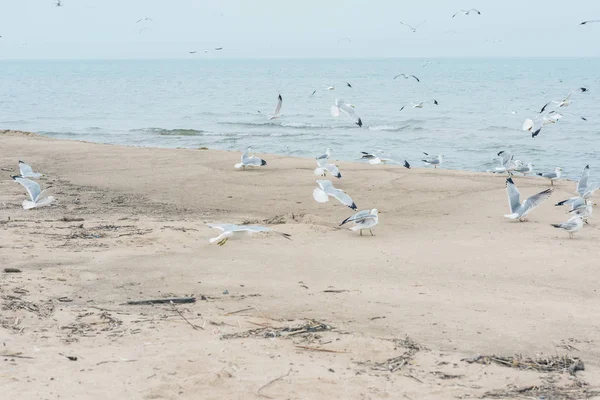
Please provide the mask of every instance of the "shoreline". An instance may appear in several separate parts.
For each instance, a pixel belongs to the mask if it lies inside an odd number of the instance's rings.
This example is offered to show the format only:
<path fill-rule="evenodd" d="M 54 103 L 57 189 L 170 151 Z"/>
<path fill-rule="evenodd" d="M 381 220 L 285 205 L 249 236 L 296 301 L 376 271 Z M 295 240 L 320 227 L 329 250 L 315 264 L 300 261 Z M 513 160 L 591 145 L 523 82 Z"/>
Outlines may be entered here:
<path fill-rule="evenodd" d="M 571 384 L 568 374 L 527 370 L 461 361 L 477 354 L 532 357 L 567 353 L 582 359 L 586 368 L 575 375 L 593 388 L 600 385 L 600 352 L 597 341 L 599 311 L 596 272 L 600 228 L 594 220 L 572 239 L 549 225 L 568 219 L 564 209 L 553 205 L 575 190 L 572 182 L 559 181 L 550 200 L 532 212 L 526 224 L 504 220 L 508 207 L 504 180 L 489 173 L 338 162 L 343 178 L 332 182 L 352 196 L 359 210 L 377 208 L 382 212 L 374 237 L 362 236 L 336 225 L 354 212 L 334 200 L 321 205 L 312 199 L 315 162 L 305 158 L 256 154 L 268 160 L 265 169 L 235 171 L 241 152 L 120 146 L 50 138 L 32 134 L 0 134 L 0 167 L 8 179 L 0 180 L 0 264 L 22 270 L 20 274 L 1 273 L 0 301 L 5 309 L 0 319 L 6 352 L 34 358 L 6 361 L 0 379 L 8 394 L 28 398 L 65 396 L 159 398 L 193 398 L 201 389 L 206 398 L 251 398 L 261 394 L 279 398 L 309 398 L 398 396 L 399 392 L 417 400 L 478 396 L 515 386 L 540 385 L 552 377 L 556 391 Z M 56 206 L 27 211 L 20 207 L 25 191 L 7 176 L 15 173 L 18 156 L 44 174 L 40 184 L 55 187 Z M 220 247 L 207 244 L 216 234 L 206 222 L 265 223 L 293 236 L 290 242 L 274 235 L 260 235 Z M 126 306 L 125 301 L 193 296 L 197 302 L 188 305 Z M 516 181 L 524 197 L 548 187 L 546 180 L 529 178 Z M 386 369 L 398 356 L 407 360 L 396 372 Z M 270 381 L 287 373 L 293 372 L 261 390 Z M 61 354 L 79 357 L 73 362 Z M 303 332 L 290 335 L 292 327 Z"/>

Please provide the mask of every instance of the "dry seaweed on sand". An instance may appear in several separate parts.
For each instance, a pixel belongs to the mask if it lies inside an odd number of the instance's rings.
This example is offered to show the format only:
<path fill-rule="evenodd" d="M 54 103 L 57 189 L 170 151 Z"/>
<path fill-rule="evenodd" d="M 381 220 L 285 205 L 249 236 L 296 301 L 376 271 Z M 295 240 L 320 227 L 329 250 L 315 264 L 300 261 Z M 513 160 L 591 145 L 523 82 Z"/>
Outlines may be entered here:
<path fill-rule="evenodd" d="M 539 357 L 534 359 L 530 358 L 524 358 L 520 355 L 506 357 L 493 355 L 487 356 L 478 355 L 474 357 L 462 360 L 470 363 L 489 364 L 494 363 L 502 366 L 526 370 L 534 370 L 540 372 L 568 372 L 574 375 L 576 371 L 581 371 L 585 369 L 583 361 L 578 357 L 568 355 L 560 356 Z"/>
<path fill-rule="evenodd" d="M 268 338 L 283 337 L 288 337 L 310 333 L 326 331 L 330 331 L 334 328 L 329 325 L 315 320 L 307 320 L 302 323 L 297 325 L 285 327 L 276 327 L 270 326 L 232 334 L 225 334 L 221 336 L 222 340 L 256 337 Z"/>
<path fill-rule="evenodd" d="M 516 399 L 530 399 L 567 400 L 576 400 L 593 398 L 600 395 L 600 389 L 588 387 L 585 383 L 578 381 L 572 385 L 566 386 L 557 386 L 550 383 L 521 387 L 511 385 L 506 388 L 487 392 L 481 398 Z"/>
<path fill-rule="evenodd" d="M 6 301 L 3 305 L 2 309 L 5 310 L 15 311 L 20 309 L 28 311 L 37 315 L 37 316 L 42 318 L 49 317 L 52 313 L 54 309 L 54 305 L 52 302 L 40 303 L 40 304 L 29 301 L 24 300 L 19 297 L 8 295 L 1 297 Z"/>
<path fill-rule="evenodd" d="M 406 349 L 404 353 L 398 356 L 386 360 L 382 362 L 369 363 L 372 369 L 376 370 L 394 372 L 401 369 L 411 361 L 416 353 L 426 348 L 415 342 L 407 336 L 402 339 L 390 339 L 397 346 Z"/>

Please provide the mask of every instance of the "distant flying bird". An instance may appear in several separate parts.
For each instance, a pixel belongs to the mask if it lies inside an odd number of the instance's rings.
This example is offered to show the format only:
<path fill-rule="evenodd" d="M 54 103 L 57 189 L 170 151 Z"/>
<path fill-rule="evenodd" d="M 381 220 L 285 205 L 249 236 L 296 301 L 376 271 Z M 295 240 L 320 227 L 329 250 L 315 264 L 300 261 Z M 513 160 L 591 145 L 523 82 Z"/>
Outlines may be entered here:
<path fill-rule="evenodd" d="M 56 0 L 55 6 L 60 7 L 62 6 L 61 0 Z"/>
<path fill-rule="evenodd" d="M 438 100 L 426 100 L 428 101 L 423 101 L 419 103 L 413 103 L 409 105 L 412 105 L 412 108 L 423 108 L 424 104 L 424 103 L 431 102 L 435 105 L 439 105 L 440 104 L 436 101 Z M 401 106 L 403 107 L 399 110 L 402 111 L 407 105 L 403 106 Z"/>
<path fill-rule="evenodd" d="M 350 83 L 346 82 L 346 85 L 351 88 L 352 88 L 352 85 Z"/>
<path fill-rule="evenodd" d="M 337 43 L 338 43 L 338 45 L 343 41 L 351 42 L 351 39 L 347 37 L 345 37 L 340 39 L 339 39 Z"/>
<path fill-rule="evenodd" d="M 142 22 L 148 21 L 150 22 L 154 22 L 152 18 L 147 17 L 143 17 L 145 18 L 142 18 L 136 21 L 136 24 Z"/>
<path fill-rule="evenodd" d="M 204 53 L 208 53 L 208 51 L 210 50 L 206 49 L 205 48 Z"/>
<path fill-rule="evenodd" d="M 145 30 L 149 29 L 149 27 L 144 27 L 140 29 L 138 33 L 138 35 L 140 34 Z"/>
<path fill-rule="evenodd" d="M 218 51 L 224 50 L 223 49 L 223 47 L 218 47 L 213 50 Z"/>
<path fill-rule="evenodd" d="M 328 87 L 327 86 L 327 90 L 331 90 L 329 91 L 335 90 L 335 85 L 333 85 Z"/>
<path fill-rule="evenodd" d="M 280 116 L 280 112 L 282 105 L 282 97 L 280 94 L 278 97 L 278 100 L 276 108 L 273 114 L 269 118 L 269 120 L 272 120 L 277 118 Z"/>
<path fill-rule="evenodd" d="M 188 53 L 192 54 L 196 54 L 198 52 L 196 51 L 191 51 Z"/>
<path fill-rule="evenodd" d="M 506 181 L 506 187 L 508 196 L 509 206 L 511 214 L 503 215 L 507 218 L 522 222 L 526 215 L 550 197 L 553 191 L 552 188 L 547 189 L 526 199 L 521 203 L 520 198 L 520 193 L 510 176 Z"/>
<path fill-rule="evenodd" d="M 421 66 L 424 67 L 425 67 L 429 65 L 430 63 L 431 65 L 431 61 L 427 61 Z"/>
<path fill-rule="evenodd" d="M 413 31 L 411 32 L 416 33 L 416 29 L 424 23 L 426 22 L 425 20 L 423 21 L 414 27 L 411 26 L 407 24 L 402 22 L 403 21 L 399 21 L 400 24 L 408 27 Z"/>
<path fill-rule="evenodd" d="M 318 90 L 314 90 L 311 94 L 312 97 L 317 91 Z"/>
<path fill-rule="evenodd" d="M 349 104 L 345 103 L 343 99 L 336 99 L 335 104 L 331 106 L 330 111 L 332 116 L 337 117 L 340 115 L 340 111 L 342 112 L 354 120 L 356 125 L 360 126 L 361 128 L 363 124 L 361 118 L 357 116 L 353 106 Z"/>
<path fill-rule="evenodd" d="M 23 186 L 26 190 L 29 196 L 30 200 L 24 200 L 22 204 L 23 209 L 27 210 L 38 207 L 48 206 L 56 199 L 52 196 L 48 196 L 48 191 L 50 188 L 45 189 L 47 190 L 42 191 L 38 183 L 28 179 L 17 176 L 11 176 L 15 181 Z"/>
<path fill-rule="evenodd" d="M 362 236 L 362 231 L 368 229 L 373 237 L 374 235 L 371 229 L 378 224 L 378 209 L 373 209 L 371 210 L 364 210 L 357 213 L 346 219 L 340 223 L 340 227 L 349 222 L 354 222 L 354 226 L 350 229 L 353 231 L 360 231 L 360 235 Z"/>
<path fill-rule="evenodd" d="M 453 18 L 459 14 L 470 15 L 471 12 L 475 12 L 479 15 L 481 15 L 481 12 L 478 10 L 474 8 L 473 9 L 467 10 L 462 10 L 462 9 L 456 12 L 452 17 Z"/>
<path fill-rule="evenodd" d="M 580 25 L 585 25 L 589 23 L 600 23 L 600 20 L 587 20 L 589 21 L 584 21 L 579 24 Z"/>
<path fill-rule="evenodd" d="M 393 79 L 397 79 L 399 77 L 404 77 L 406 79 L 413 78 L 418 82 L 420 82 L 420 79 L 414 75 L 408 75 L 403 73 L 401 74 L 396 75 Z"/>

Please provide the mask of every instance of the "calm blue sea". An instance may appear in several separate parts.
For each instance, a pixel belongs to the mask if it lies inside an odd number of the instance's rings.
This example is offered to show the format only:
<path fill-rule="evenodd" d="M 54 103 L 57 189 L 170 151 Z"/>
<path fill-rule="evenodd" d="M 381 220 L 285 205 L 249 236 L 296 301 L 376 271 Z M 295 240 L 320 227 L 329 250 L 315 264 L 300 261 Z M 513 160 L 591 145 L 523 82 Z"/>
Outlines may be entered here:
<path fill-rule="evenodd" d="M 357 160 L 360 152 L 381 149 L 419 166 L 422 151 L 445 154 L 445 168 L 482 171 L 495 166 L 494 155 L 501 150 L 512 151 L 519 160 L 534 163 L 539 171 L 562 166 L 567 176 L 577 177 L 585 164 L 600 167 L 600 59 L 315 59 L 207 60 L 201 58 L 192 60 L 0 61 L 0 128 L 34 131 L 51 137 L 140 146 L 180 147 L 240 150 L 251 145 L 259 152 L 311 157 L 322 153 L 328 146 L 334 150 L 334 159 Z M 545 127 L 537 138 L 520 130 L 523 119 L 534 116 L 547 101 L 563 99 L 572 89 L 587 86 L 590 92 L 574 94 L 571 106 L 560 110 L 570 113 L 557 124 Z M 337 96 L 352 104 L 365 124 L 359 129 L 347 116 L 332 117 L 329 110 Z M 269 122 L 266 117 L 275 107 L 278 93 L 284 98 L 281 118 Z M 440 105 L 427 104 L 421 109 L 407 108 L 399 113 L 402 104 L 435 98 Z M 399 73 L 416 74 L 422 82 L 392 78 Z M 335 85 L 335 91 L 326 90 L 329 85 Z"/>

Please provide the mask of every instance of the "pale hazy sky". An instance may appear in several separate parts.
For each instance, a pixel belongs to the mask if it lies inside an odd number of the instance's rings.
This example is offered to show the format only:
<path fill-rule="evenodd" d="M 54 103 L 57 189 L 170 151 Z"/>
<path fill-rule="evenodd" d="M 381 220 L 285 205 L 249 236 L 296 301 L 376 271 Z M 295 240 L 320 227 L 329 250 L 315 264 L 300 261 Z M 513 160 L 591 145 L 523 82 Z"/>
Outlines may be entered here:
<path fill-rule="evenodd" d="M 63 7 L 54 6 L 54 0 L 0 0 L 0 59 L 91 58 L 287 57 L 391 57 L 562 56 L 600 56 L 600 24 L 578 25 L 585 19 L 600 19 L 600 0 L 369 0 L 169 0 L 63 0 Z M 479 8 L 483 15 L 450 17 L 460 8 Z M 397 21 L 415 25 L 423 20 L 427 21 L 414 33 Z M 224 51 L 205 56 L 203 49 L 224 46 Z M 150 16 L 155 22 L 136 24 L 137 19 Z M 352 41 L 337 42 L 342 37 L 349 37 Z M 199 50 L 195 56 L 187 53 L 193 50 Z M 140 34 L 141 27 L 148 27 Z"/>

